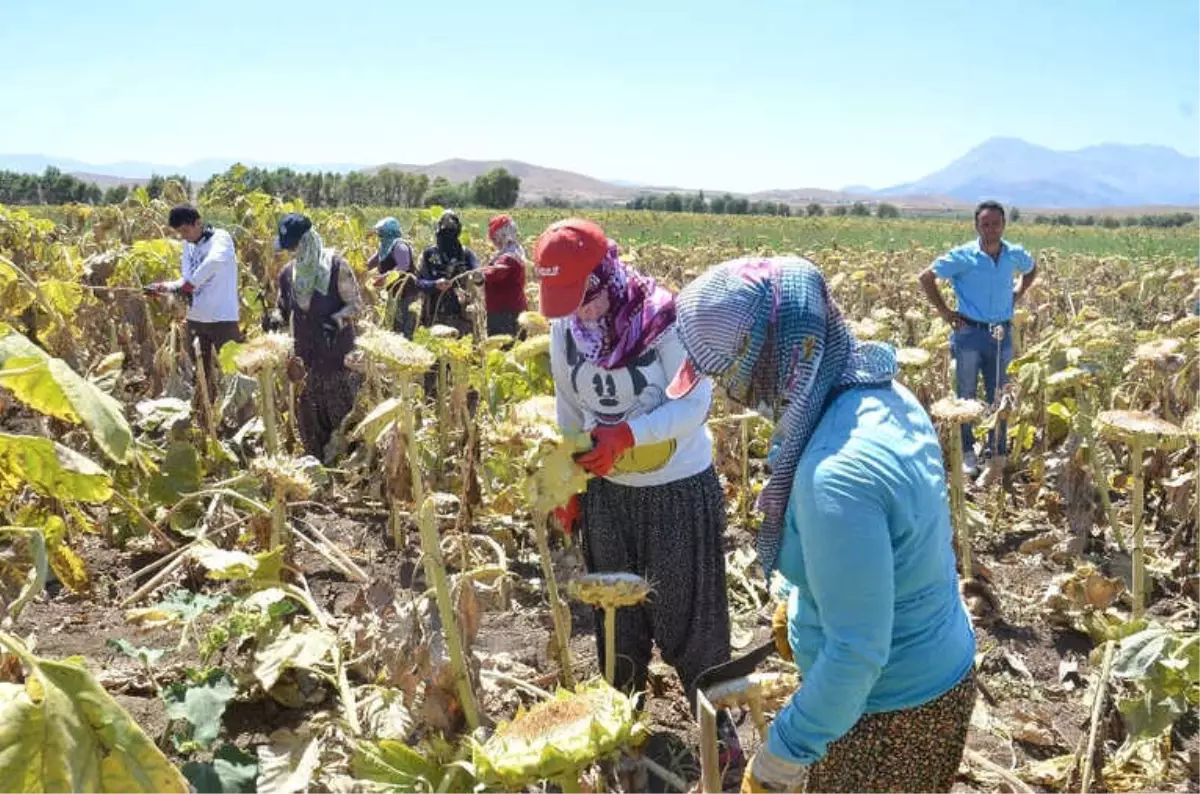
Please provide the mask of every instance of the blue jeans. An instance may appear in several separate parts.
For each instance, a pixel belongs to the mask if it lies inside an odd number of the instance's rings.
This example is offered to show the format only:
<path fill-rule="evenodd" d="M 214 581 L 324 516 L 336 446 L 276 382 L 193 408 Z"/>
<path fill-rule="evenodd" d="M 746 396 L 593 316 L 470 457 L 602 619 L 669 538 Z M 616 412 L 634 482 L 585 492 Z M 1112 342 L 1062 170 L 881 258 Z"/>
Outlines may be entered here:
<path fill-rule="evenodd" d="M 997 387 L 1002 388 L 1007 382 L 1007 368 L 1012 359 L 1011 329 L 1006 326 L 1004 340 L 998 344 L 987 328 L 966 326 L 953 332 L 951 338 L 951 354 L 956 363 L 956 390 L 958 398 L 977 399 L 979 374 L 983 375 L 987 404 L 994 405 Z M 991 450 L 997 440 L 996 454 L 1005 455 L 1007 446 L 1007 427 L 1005 422 L 999 422 L 1000 437 L 996 440 L 995 429 L 989 432 L 987 450 Z M 973 448 L 973 427 L 964 423 L 961 428 L 964 453 Z"/>

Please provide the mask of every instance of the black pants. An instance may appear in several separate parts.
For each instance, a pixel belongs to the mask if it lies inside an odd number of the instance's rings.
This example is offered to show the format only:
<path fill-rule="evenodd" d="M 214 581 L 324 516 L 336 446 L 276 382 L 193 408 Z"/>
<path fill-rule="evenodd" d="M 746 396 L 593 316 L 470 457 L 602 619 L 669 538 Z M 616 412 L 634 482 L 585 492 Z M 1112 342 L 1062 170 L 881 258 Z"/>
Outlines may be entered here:
<path fill-rule="evenodd" d="M 508 335 L 516 337 L 518 330 L 518 319 L 519 313 L 515 311 L 499 311 L 495 312 L 489 312 L 487 318 L 487 336 Z"/>
<path fill-rule="evenodd" d="M 195 340 L 199 340 L 200 351 L 203 364 L 209 401 L 214 403 L 217 397 L 216 379 L 217 369 L 214 364 L 214 358 L 226 342 L 241 342 L 242 338 L 239 323 L 235 321 L 201 322 L 188 320 L 186 325 L 187 331 L 187 348 L 189 357 L 194 365 L 196 364 L 195 351 Z"/>
<path fill-rule="evenodd" d="M 639 606 L 622 608 L 617 612 L 615 686 L 627 691 L 644 689 L 653 643 L 657 643 L 664 660 L 676 670 L 687 694 L 690 709 L 695 702 L 694 680 L 706 668 L 730 660 L 730 629 L 722 538 L 726 525 L 723 493 L 715 470 L 711 467 L 700 474 L 660 486 L 628 487 L 595 477 L 581 498 L 582 534 L 586 566 L 589 572 L 632 572 L 645 578 L 653 588 L 648 600 Z M 596 633 L 601 669 L 605 661 L 602 611 L 596 610 Z"/>

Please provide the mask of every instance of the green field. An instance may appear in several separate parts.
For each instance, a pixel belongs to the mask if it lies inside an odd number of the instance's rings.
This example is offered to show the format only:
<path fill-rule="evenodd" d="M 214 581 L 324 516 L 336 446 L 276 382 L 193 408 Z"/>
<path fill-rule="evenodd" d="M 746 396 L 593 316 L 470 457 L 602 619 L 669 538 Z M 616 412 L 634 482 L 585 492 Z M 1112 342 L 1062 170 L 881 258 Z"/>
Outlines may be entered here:
<path fill-rule="evenodd" d="M 519 209 L 512 212 L 524 236 L 534 236 L 556 219 L 575 214 L 597 220 L 613 238 L 623 245 L 637 245 L 652 242 L 691 247 L 721 243 L 750 250 L 765 248 L 778 252 L 801 252 L 834 247 L 867 248 L 884 251 L 913 247 L 948 248 L 973 239 L 974 233 L 970 221 L 818 217 L 727 216 L 623 210 L 581 210 Z M 1005 238 L 1032 250 L 1055 249 L 1063 253 L 1084 253 L 1102 256 L 1144 257 L 1170 255 L 1200 257 L 1200 242 L 1195 225 L 1172 229 L 1077 227 L 1050 226 L 1019 222 L 1010 225 Z M 487 220 L 494 213 L 484 210 L 464 210 L 463 219 L 475 239 L 483 239 Z M 391 211 L 408 226 L 418 217 L 416 209 Z M 368 208 L 363 210 L 369 221 L 388 213 L 384 208 Z"/>

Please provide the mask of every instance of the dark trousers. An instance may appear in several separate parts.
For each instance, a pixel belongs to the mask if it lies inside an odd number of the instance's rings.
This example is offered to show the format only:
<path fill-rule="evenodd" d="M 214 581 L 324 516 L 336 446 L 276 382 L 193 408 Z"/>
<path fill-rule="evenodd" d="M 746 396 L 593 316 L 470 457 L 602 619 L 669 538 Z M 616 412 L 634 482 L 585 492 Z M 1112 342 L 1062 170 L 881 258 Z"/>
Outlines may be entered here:
<path fill-rule="evenodd" d="M 203 322 L 188 320 L 186 325 L 187 331 L 187 348 L 189 357 L 195 367 L 196 363 L 195 346 L 198 339 L 203 364 L 209 401 L 214 403 L 217 397 L 216 378 L 217 370 L 214 359 L 226 342 L 241 342 L 242 338 L 239 323 L 235 321 Z"/>
<path fill-rule="evenodd" d="M 657 643 L 663 659 L 675 669 L 687 694 L 690 709 L 695 702 L 694 680 L 706 668 L 730 660 L 730 629 L 722 538 L 726 524 L 723 493 L 715 469 L 711 468 L 697 475 L 659 486 L 633 487 L 615 484 L 602 478 L 594 478 L 581 498 L 582 538 L 588 572 L 631 572 L 644 577 L 653 589 L 645 603 L 620 609 L 616 618 L 615 686 L 626 691 L 644 689 L 653 643 Z M 595 616 L 600 667 L 605 665 L 604 614 L 598 609 Z"/>
<path fill-rule="evenodd" d="M 518 331 L 518 321 L 519 312 L 513 311 L 498 311 L 494 312 L 489 312 L 487 318 L 487 336 L 508 335 L 516 337 Z"/>

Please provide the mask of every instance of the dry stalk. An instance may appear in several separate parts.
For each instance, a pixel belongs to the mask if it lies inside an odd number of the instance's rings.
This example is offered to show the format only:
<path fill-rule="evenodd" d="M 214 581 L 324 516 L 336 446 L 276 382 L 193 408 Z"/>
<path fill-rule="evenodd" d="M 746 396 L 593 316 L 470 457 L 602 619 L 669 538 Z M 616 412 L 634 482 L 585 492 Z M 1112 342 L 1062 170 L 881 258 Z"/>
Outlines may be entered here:
<path fill-rule="evenodd" d="M 1092 780 L 1097 737 L 1101 713 L 1106 697 L 1108 682 L 1111 673 L 1116 643 L 1111 641 L 1106 644 L 1101 671 L 1093 701 L 1090 716 L 1090 724 L 1081 777 L 1081 794 L 1087 794 Z"/>

